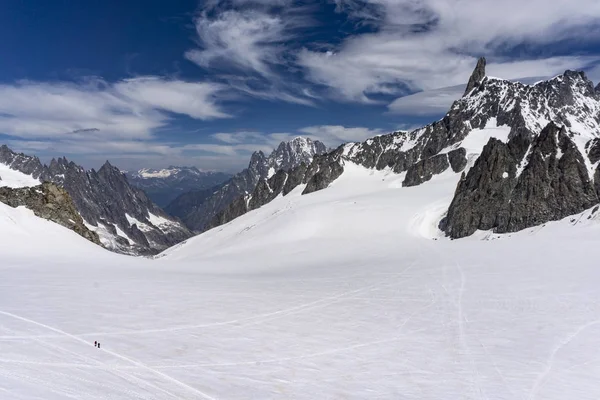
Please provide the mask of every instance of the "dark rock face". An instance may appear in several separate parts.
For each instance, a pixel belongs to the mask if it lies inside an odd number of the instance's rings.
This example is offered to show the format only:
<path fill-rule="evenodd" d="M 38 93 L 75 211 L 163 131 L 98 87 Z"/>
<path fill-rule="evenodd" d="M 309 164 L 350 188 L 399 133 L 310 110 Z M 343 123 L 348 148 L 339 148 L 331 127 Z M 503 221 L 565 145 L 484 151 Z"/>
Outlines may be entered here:
<path fill-rule="evenodd" d="M 208 190 L 223 183 L 232 177 L 232 175 L 220 172 L 206 171 L 202 171 L 194 167 L 181 167 L 171 166 L 160 171 L 147 169 L 127 173 L 128 182 L 133 186 L 143 190 L 154 203 L 161 207 L 165 207 L 178 197 L 191 191 L 199 191 Z"/>
<path fill-rule="evenodd" d="M 457 173 L 463 171 L 467 165 L 466 150 L 463 148 L 459 148 L 454 150 L 453 150 L 448 153 L 448 159 L 451 167 L 453 171 Z"/>
<path fill-rule="evenodd" d="M 32 176 L 32 177 L 38 180 L 45 171 L 45 169 L 39 158 L 28 156 L 22 153 L 15 153 L 5 145 L 1 145 L 0 148 L 0 162 L 8 166 L 13 169 Z"/>
<path fill-rule="evenodd" d="M 486 59 L 482 57 L 478 61 L 476 67 L 473 72 L 468 82 L 464 95 L 466 95 L 481 82 L 486 75 L 485 71 L 486 63 Z"/>
<path fill-rule="evenodd" d="M 141 255 L 153 255 L 189 237 L 193 234 L 176 219 L 169 216 L 151 201 L 142 190 L 130 186 L 125 175 L 117 168 L 106 162 L 97 172 L 93 169 L 88 171 L 64 158 L 53 159 L 48 166 L 42 165 L 38 158 L 15 153 L 3 145 L 0 149 L 0 162 L 5 164 L 18 171 L 30 174 L 44 182 L 52 182 L 66 190 L 69 194 L 78 212 L 86 223 L 112 236 L 110 238 L 100 233 L 100 239 L 108 249 L 121 253 Z M 118 237 L 116 226 L 129 237 L 128 238 Z M 150 219 L 162 221 L 155 226 Z"/>
<path fill-rule="evenodd" d="M 588 154 L 588 157 L 591 163 L 594 164 L 599 161 L 600 161 L 600 138 L 590 140 L 586 145 L 586 149 Z"/>
<path fill-rule="evenodd" d="M 342 174 L 344 170 L 342 166 L 339 162 L 334 161 L 332 162 L 322 163 L 319 167 L 317 171 L 307 180 L 307 184 L 302 194 L 307 194 L 327 188 L 328 186 Z"/>
<path fill-rule="evenodd" d="M 241 196 L 250 196 L 260 181 L 274 177 L 279 170 L 289 171 L 302 164 L 310 164 L 314 156 L 325 153 L 327 149 L 323 143 L 304 138 L 296 138 L 288 142 L 282 142 L 268 157 L 261 151 L 255 152 L 252 156 L 248 168 L 237 174 L 218 188 L 213 188 L 211 195 L 206 196 L 206 192 L 195 192 L 182 195 L 169 204 L 166 209 L 169 213 L 182 219 L 189 228 L 197 232 L 201 232 L 214 225 L 215 217 L 222 211 L 230 206 L 239 208 L 241 203 L 232 204 Z M 236 213 L 226 212 L 228 216 Z"/>
<path fill-rule="evenodd" d="M 283 170 L 279 170 L 275 175 L 268 179 L 261 180 L 256 186 L 251 195 L 247 195 L 241 196 L 220 212 L 215 216 L 208 226 L 209 229 L 213 228 L 228 222 L 250 211 L 258 208 L 270 202 L 281 194 L 285 196 L 301 184 L 307 184 L 302 193 L 307 194 L 325 188 L 342 174 L 343 168 L 340 163 L 339 152 L 335 152 L 325 155 L 315 156 L 312 162 L 308 166 L 303 162 L 298 166 L 287 172 Z M 332 154 L 336 154 L 337 158 L 332 162 L 331 160 Z"/>
<path fill-rule="evenodd" d="M 599 94 L 600 94 L 600 82 L 595 88 L 595 92 Z"/>
<path fill-rule="evenodd" d="M 285 196 L 299 185 L 303 183 L 305 177 L 308 169 L 308 167 L 303 161 L 299 166 L 291 170 L 288 174 L 285 184 L 281 193 Z"/>
<path fill-rule="evenodd" d="M 406 176 L 402 184 L 404 186 L 416 186 L 430 180 L 433 175 L 442 173 L 449 167 L 448 154 L 439 154 L 416 163 L 407 170 Z"/>
<path fill-rule="evenodd" d="M 506 144 L 492 138 L 473 167 L 459 183 L 453 200 L 441 227 L 451 238 L 459 238 L 471 235 L 477 230 L 492 230 L 498 233 L 513 232 L 578 213 L 599 203 L 598 195 L 589 176 L 583 156 L 565 129 L 551 122 L 531 144 L 529 154 L 526 159 L 520 159 L 514 155 L 524 153 L 523 149 L 519 149 L 510 141 Z"/>
<path fill-rule="evenodd" d="M 52 183 L 45 182 L 39 186 L 20 188 L 16 188 L 0 187 L 0 201 L 14 208 L 23 206 L 33 211 L 36 216 L 52 221 L 74 231 L 88 240 L 98 245 L 101 245 L 98 234 L 88 229 L 85 225 L 82 218 L 78 212 L 68 192 Z"/>

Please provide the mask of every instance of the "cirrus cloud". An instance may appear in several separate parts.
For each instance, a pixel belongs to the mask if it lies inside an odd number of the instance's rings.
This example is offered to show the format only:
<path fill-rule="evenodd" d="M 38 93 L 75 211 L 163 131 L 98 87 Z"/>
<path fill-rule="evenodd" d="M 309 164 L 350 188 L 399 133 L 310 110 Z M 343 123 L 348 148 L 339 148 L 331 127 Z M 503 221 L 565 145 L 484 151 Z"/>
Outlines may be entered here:
<path fill-rule="evenodd" d="M 111 84 L 99 79 L 92 79 L 82 83 L 60 82 L 54 83 L 27 81 L 0 85 L 0 133 L 23 138 L 58 137 L 69 135 L 71 140 L 91 134 L 98 135 L 106 139 L 114 138 L 127 139 L 150 139 L 155 129 L 165 126 L 169 120 L 169 113 L 185 115 L 195 119 L 205 120 L 230 117 L 218 104 L 217 94 L 225 88 L 215 83 L 193 83 L 156 77 L 141 77 Z"/>

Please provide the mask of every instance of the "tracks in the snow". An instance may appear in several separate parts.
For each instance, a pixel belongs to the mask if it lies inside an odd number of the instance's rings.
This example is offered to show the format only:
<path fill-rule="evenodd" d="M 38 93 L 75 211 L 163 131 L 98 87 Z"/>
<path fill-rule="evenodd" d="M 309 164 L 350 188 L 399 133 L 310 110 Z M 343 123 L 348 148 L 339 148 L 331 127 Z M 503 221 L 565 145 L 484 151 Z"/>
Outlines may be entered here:
<path fill-rule="evenodd" d="M 114 357 L 128 362 L 142 369 L 146 370 L 163 378 L 168 381 L 177 385 L 196 395 L 199 398 L 210 400 L 215 400 L 215 398 L 185 383 L 162 372 L 152 368 L 137 360 L 106 349 L 102 349 L 100 350 Z M 59 329 L 9 312 L 0 311 L 0 315 L 6 316 L 44 328 L 83 344 L 86 346 L 91 346 L 88 342 L 81 338 Z M 176 396 L 169 392 L 164 391 L 175 398 Z"/>

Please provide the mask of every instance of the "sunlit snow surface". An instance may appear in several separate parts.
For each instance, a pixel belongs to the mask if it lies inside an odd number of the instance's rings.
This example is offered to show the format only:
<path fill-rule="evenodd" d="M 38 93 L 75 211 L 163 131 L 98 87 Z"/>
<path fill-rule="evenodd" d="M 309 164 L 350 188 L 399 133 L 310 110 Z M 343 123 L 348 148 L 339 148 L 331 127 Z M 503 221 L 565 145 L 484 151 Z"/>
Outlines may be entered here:
<path fill-rule="evenodd" d="M 236 220 L 177 246 L 154 260 L 130 258 L 103 251 L 68 230 L 38 219 L 26 210 L 0 205 L 0 286 L 0 399 L 23 399 L 596 399 L 600 397 L 600 269 L 598 265 L 600 226 L 590 213 L 515 234 L 499 236 L 480 231 L 472 238 L 450 241 L 441 236 L 435 226 L 451 199 L 458 175 L 446 173 L 419 187 L 401 188 L 402 176 L 345 165 L 346 172 L 326 190 L 300 197 L 302 188 Z M 94 340 L 101 341 L 101 349 L 94 348 Z"/>
<path fill-rule="evenodd" d="M 31 176 L 18 171 L 12 169 L 7 165 L 0 163 L 0 187 L 7 187 L 11 188 L 28 187 L 40 185 L 41 182 Z"/>

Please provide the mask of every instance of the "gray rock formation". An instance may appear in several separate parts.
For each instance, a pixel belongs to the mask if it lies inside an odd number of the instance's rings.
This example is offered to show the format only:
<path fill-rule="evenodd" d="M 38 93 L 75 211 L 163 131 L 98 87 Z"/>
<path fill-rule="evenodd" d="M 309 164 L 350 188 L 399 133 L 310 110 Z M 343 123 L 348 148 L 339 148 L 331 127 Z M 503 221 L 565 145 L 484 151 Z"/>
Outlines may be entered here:
<path fill-rule="evenodd" d="M 52 221 L 74 231 L 91 242 L 100 245 L 100 240 L 97 233 L 90 230 L 86 227 L 71 198 L 68 192 L 52 183 L 45 182 L 40 185 L 32 187 L 16 188 L 0 187 L 0 202 L 4 203 L 14 208 L 23 206 L 33 211 L 36 216 Z"/>
<path fill-rule="evenodd" d="M 439 154 L 416 163 L 407 170 L 406 176 L 402 184 L 404 186 L 416 186 L 430 180 L 435 174 L 439 174 L 449 168 L 448 154 Z"/>
<path fill-rule="evenodd" d="M 522 159 L 518 155 L 524 153 L 523 144 L 511 140 L 507 144 L 492 138 L 474 165 L 459 183 L 446 217 L 442 222 L 441 227 L 451 238 L 459 238 L 471 235 L 477 230 L 492 230 L 498 233 L 513 232 L 569 216 L 590 208 L 599 202 L 598 195 L 589 176 L 584 158 L 564 127 L 559 127 L 552 122 L 530 143 L 527 157 Z"/>
<path fill-rule="evenodd" d="M 180 196 L 165 208 L 172 215 L 182 219 L 189 228 L 197 232 L 201 232 L 212 226 L 212 222 L 216 215 L 230 205 L 234 208 L 239 207 L 239 203 L 231 204 L 241 196 L 249 195 L 261 180 L 271 178 L 280 170 L 287 171 L 303 163 L 307 164 L 311 162 L 314 156 L 325 153 L 327 149 L 323 143 L 305 138 L 296 138 L 288 142 L 282 142 L 268 157 L 261 151 L 255 152 L 252 156 L 248 167 L 223 184 L 208 191 L 195 191 Z M 231 215 L 236 214 L 230 210 Z"/>
<path fill-rule="evenodd" d="M 478 61 L 476 67 L 471 75 L 466 88 L 464 95 L 466 95 L 478 85 L 483 79 L 486 75 L 485 69 L 486 65 L 486 59 L 482 57 Z"/>
<path fill-rule="evenodd" d="M 289 170 L 282 194 L 286 195 L 298 185 L 306 184 L 303 194 L 324 189 L 340 175 L 346 161 L 379 170 L 388 169 L 396 173 L 407 172 L 403 186 L 419 185 L 450 168 L 457 173 L 468 168 L 467 151 L 460 143 L 470 135 L 476 135 L 491 124 L 492 128 L 503 126 L 510 130 L 508 144 L 493 138 L 481 154 L 470 154 L 478 160 L 459 185 L 455 198 L 442 227 L 451 237 L 462 237 L 472 233 L 477 229 L 494 229 L 499 232 L 509 232 L 578 212 L 597 201 L 600 189 L 600 139 L 590 140 L 586 147 L 586 154 L 581 154 L 574 138 L 580 143 L 583 137 L 600 136 L 600 95 L 582 72 L 568 71 L 550 80 L 531 85 L 485 77 L 485 59 L 481 59 L 473 72 L 466 95 L 455 101 L 447 114 L 440 120 L 411 132 L 397 132 L 372 138 L 360 143 L 349 143 L 314 159 L 312 163 Z M 275 192 L 265 195 L 264 191 L 273 189 L 274 184 L 268 180 L 265 185 L 257 186 L 257 191 L 236 202 L 235 210 L 225 210 L 210 225 L 216 226 L 270 201 Z M 556 147 L 552 158 L 545 147 L 554 148 L 551 132 L 556 134 Z M 591 164 L 596 168 L 590 175 L 587 171 Z M 250 208 L 248 199 L 255 199 Z M 550 120 L 555 124 L 547 126 Z M 543 198 L 548 202 L 544 207 Z"/>
<path fill-rule="evenodd" d="M 302 194 L 306 194 L 323 189 L 340 176 L 343 171 L 340 157 L 341 151 L 335 151 L 328 154 L 315 156 L 309 165 L 303 162 L 298 166 L 288 171 L 280 170 L 271 178 L 261 180 L 256 186 L 252 193 L 240 196 L 228 206 L 215 215 L 206 228 L 210 229 L 226 223 L 248 212 L 267 204 L 281 194 L 286 195 L 300 185 L 305 184 Z M 334 162 L 331 157 L 336 157 Z"/>
<path fill-rule="evenodd" d="M 98 233 L 103 244 L 109 249 L 121 253 L 141 255 L 153 255 L 192 236 L 191 232 L 178 220 L 168 215 L 151 201 L 142 190 L 130 186 L 126 177 L 120 170 L 107 162 L 97 171 L 93 169 L 88 171 L 65 158 L 53 159 L 48 166 L 42 164 L 38 158 L 16 153 L 5 146 L 0 146 L 0 163 L 6 164 L 11 168 L 30 175 L 37 179 L 54 183 L 63 188 L 68 192 L 80 215 L 89 226 Z M 125 233 L 126 238 L 119 234 L 118 230 Z"/>
<path fill-rule="evenodd" d="M 161 207 L 165 207 L 169 204 L 176 198 L 181 195 L 193 191 L 201 191 L 208 190 L 223 183 L 233 176 L 226 173 L 211 171 L 202 171 L 194 167 L 183 167 L 169 166 L 168 168 L 160 170 L 144 169 L 138 171 L 126 173 L 129 183 L 133 186 L 143 190 L 154 203 Z"/>

